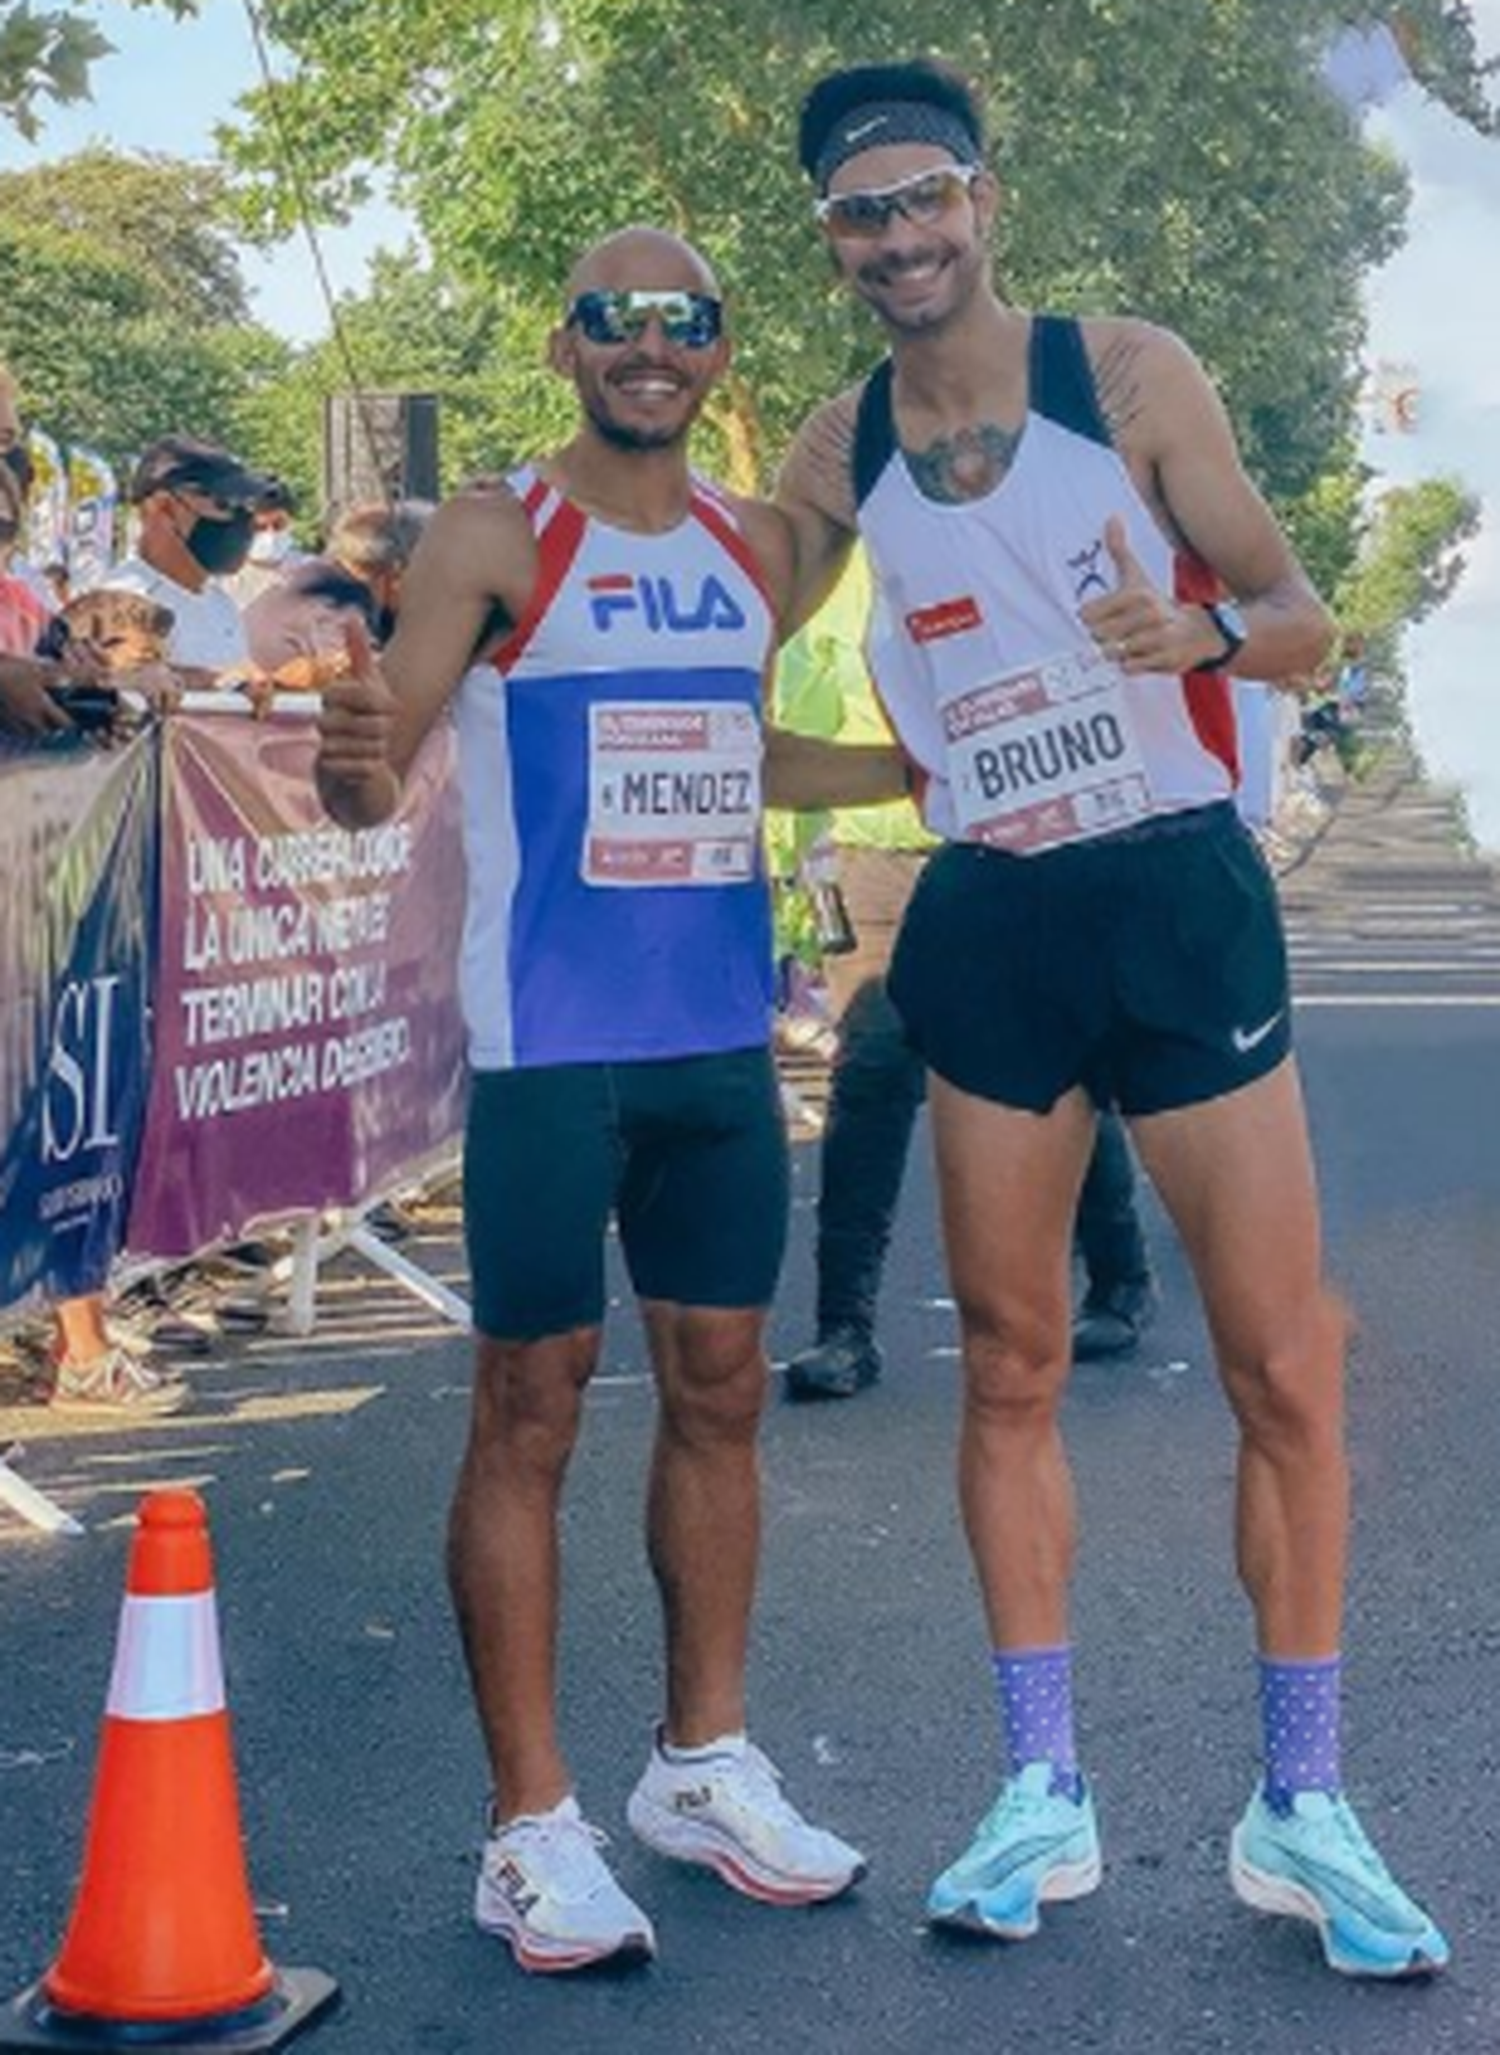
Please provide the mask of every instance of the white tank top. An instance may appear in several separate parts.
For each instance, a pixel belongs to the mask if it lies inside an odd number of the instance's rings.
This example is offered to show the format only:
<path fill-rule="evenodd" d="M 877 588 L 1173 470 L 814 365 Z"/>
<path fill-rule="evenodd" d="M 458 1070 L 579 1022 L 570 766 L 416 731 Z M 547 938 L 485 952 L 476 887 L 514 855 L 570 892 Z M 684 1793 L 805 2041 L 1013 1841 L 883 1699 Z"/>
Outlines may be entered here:
<path fill-rule="evenodd" d="M 893 727 L 916 767 L 924 817 L 935 832 L 1029 855 L 1229 797 L 1239 779 L 1234 704 L 1228 679 L 1212 674 L 1126 676 L 1104 660 L 1077 616 L 1080 604 L 1113 588 L 1114 571 L 1102 538 L 1110 515 L 1122 517 L 1132 551 L 1159 586 L 1184 602 L 1210 600 L 1222 590 L 1211 569 L 1168 543 L 1109 438 L 1076 322 L 1039 316 L 1032 323 L 1028 411 L 1019 448 L 1007 475 L 987 497 L 955 504 L 933 502 L 918 489 L 896 439 L 889 362 L 877 368 L 861 395 L 854 457 L 859 529 L 870 556 L 875 586 L 867 648 L 870 670 Z"/>

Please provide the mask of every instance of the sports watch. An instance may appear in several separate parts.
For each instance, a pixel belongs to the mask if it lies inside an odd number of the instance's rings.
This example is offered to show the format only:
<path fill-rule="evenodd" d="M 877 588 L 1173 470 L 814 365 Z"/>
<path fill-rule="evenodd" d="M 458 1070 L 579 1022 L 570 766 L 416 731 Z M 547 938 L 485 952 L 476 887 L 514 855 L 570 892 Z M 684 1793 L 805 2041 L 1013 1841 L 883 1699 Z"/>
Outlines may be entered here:
<path fill-rule="evenodd" d="M 1194 673 L 1214 673 L 1226 670 L 1248 638 L 1249 630 L 1241 612 L 1231 600 L 1199 603 L 1223 640 L 1224 648 L 1220 653 L 1205 659 L 1192 667 Z"/>

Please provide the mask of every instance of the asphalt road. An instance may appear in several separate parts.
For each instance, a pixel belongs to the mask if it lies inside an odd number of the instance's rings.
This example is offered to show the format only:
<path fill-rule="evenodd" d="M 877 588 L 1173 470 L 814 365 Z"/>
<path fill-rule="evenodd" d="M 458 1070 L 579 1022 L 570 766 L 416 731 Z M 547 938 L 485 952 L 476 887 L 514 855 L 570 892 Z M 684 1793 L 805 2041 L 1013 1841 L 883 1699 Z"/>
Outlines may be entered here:
<path fill-rule="evenodd" d="M 585 1806 L 612 1835 L 620 1876 L 657 1919 L 661 1961 L 632 1975 L 528 1981 L 467 1920 L 484 1776 L 439 1575 L 443 1520 L 466 1408 L 467 1344 L 352 1262 L 329 1285 L 313 1342 L 242 1341 L 200 1372 L 195 1412 L 148 1430 L 52 1436 L 44 1414 L 28 1418 L 26 1472 L 90 1523 L 83 1540 L 42 1539 L 0 1518 L 0 1995 L 29 1981 L 55 1952 L 71 1902 L 135 1497 L 153 1481 L 197 1482 L 211 1507 L 247 1845 L 266 1944 L 279 1963 L 320 1965 L 342 1979 L 343 2007 L 301 2045 L 379 2055 L 789 2050 L 796 2055 L 1036 2048 L 1171 2055 L 1294 2050 L 1326 2055 L 1486 2055 L 1500 2047 L 1500 1948 L 1494 1849 L 1500 1844 L 1500 1540 L 1495 1338 L 1500 1322 L 1500 972 L 1435 985 L 1431 1004 L 1402 980 L 1332 967 L 1348 923 L 1318 939 L 1316 883 L 1298 881 L 1293 921 L 1309 999 L 1298 1026 L 1326 1193 L 1331 1266 L 1361 1319 L 1351 1383 L 1358 1512 L 1347 1652 L 1349 1783 L 1393 1864 L 1449 1929 L 1455 1966 L 1432 1986 L 1360 1987 L 1327 1973 L 1310 1934 L 1239 1908 L 1224 1882 L 1225 1838 L 1256 1773 L 1252 1635 L 1228 1557 L 1233 1442 L 1180 1258 L 1159 1214 L 1152 1221 L 1166 1304 L 1139 1362 L 1077 1374 L 1067 1420 L 1084 1515 L 1076 1620 L 1081 1729 L 1105 1833 L 1106 1886 L 1020 1948 L 941 1942 L 920 1926 L 922 1892 L 991 1797 L 998 1751 L 986 1647 L 952 1502 L 956 1364 L 924 1144 L 913 1167 L 886 1293 L 887 1382 L 849 1406 L 771 1409 L 765 1437 L 767 1548 L 752 1677 L 753 1727 L 800 1803 L 870 1851 L 872 1874 L 847 1903 L 796 1914 L 753 1905 L 634 1846 L 622 1818 L 658 1704 L 657 1616 L 638 1536 L 652 1403 L 634 1321 L 617 1314 L 569 1494 L 565 1674 L 568 1737 Z M 774 1334 L 783 1353 L 808 1332 L 815 1154 L 799 1149 L 797 1231 Z M 438 1217 L 412 1253 L 460 1283 L 450 1223 Z M 1414 920 L 1399 960 L 1449 945 Z"/>

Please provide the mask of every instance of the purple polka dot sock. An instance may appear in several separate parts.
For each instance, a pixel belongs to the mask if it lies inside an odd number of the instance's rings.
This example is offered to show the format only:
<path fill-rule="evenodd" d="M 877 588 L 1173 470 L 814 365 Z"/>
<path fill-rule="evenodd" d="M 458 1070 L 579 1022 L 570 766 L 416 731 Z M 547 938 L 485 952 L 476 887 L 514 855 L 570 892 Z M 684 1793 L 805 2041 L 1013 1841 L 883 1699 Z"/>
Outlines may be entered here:
<path fill-rule="evenodd" d="M 1033 1650 L 996 1650 L 993 1657 L 1005 1744 L 1012 1773 L 1018 1772 L 1029 1764 L 1045 1760 L 1054 1767 L 1052 1789 L 1077 1799 L 1082 1796 L 1083 1782 L 1077 1766 L 1073 1719 L 1071 1647 L 1065 1646 Z"/>
<path fill-rule="evenodd" d="M 1261 1708 L 1264 1740 L 1264 1776 L 1267 1801 L 1275 1811 L 1288 1812 L 1295 1793 L 1312 1790 L 1335 1794 L 1341 1789 L 1340 1727 L 1340 1657 L 1287 1663 L 1262 1656 L 1259 1660 Z"/>

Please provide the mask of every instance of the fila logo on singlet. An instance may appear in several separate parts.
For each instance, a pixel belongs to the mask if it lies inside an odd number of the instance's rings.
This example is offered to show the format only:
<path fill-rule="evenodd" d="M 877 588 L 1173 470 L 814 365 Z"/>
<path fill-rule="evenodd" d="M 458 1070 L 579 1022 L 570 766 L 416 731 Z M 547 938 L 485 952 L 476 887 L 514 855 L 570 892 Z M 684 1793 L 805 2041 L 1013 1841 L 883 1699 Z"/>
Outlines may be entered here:
<path fill-rule="evenodd" d="M 675 636 L 709 631 L 736 632 L 746 627 L 746 615 L 738 602 L 716 575 L 708 574 L 701 581 L 695 594 L 680 593 L 673 580 L 664 574 L 597 574 L 586 581 L 594 627 L 607 635 L 618 616 L 636 615 L 650 632 Z"/>

